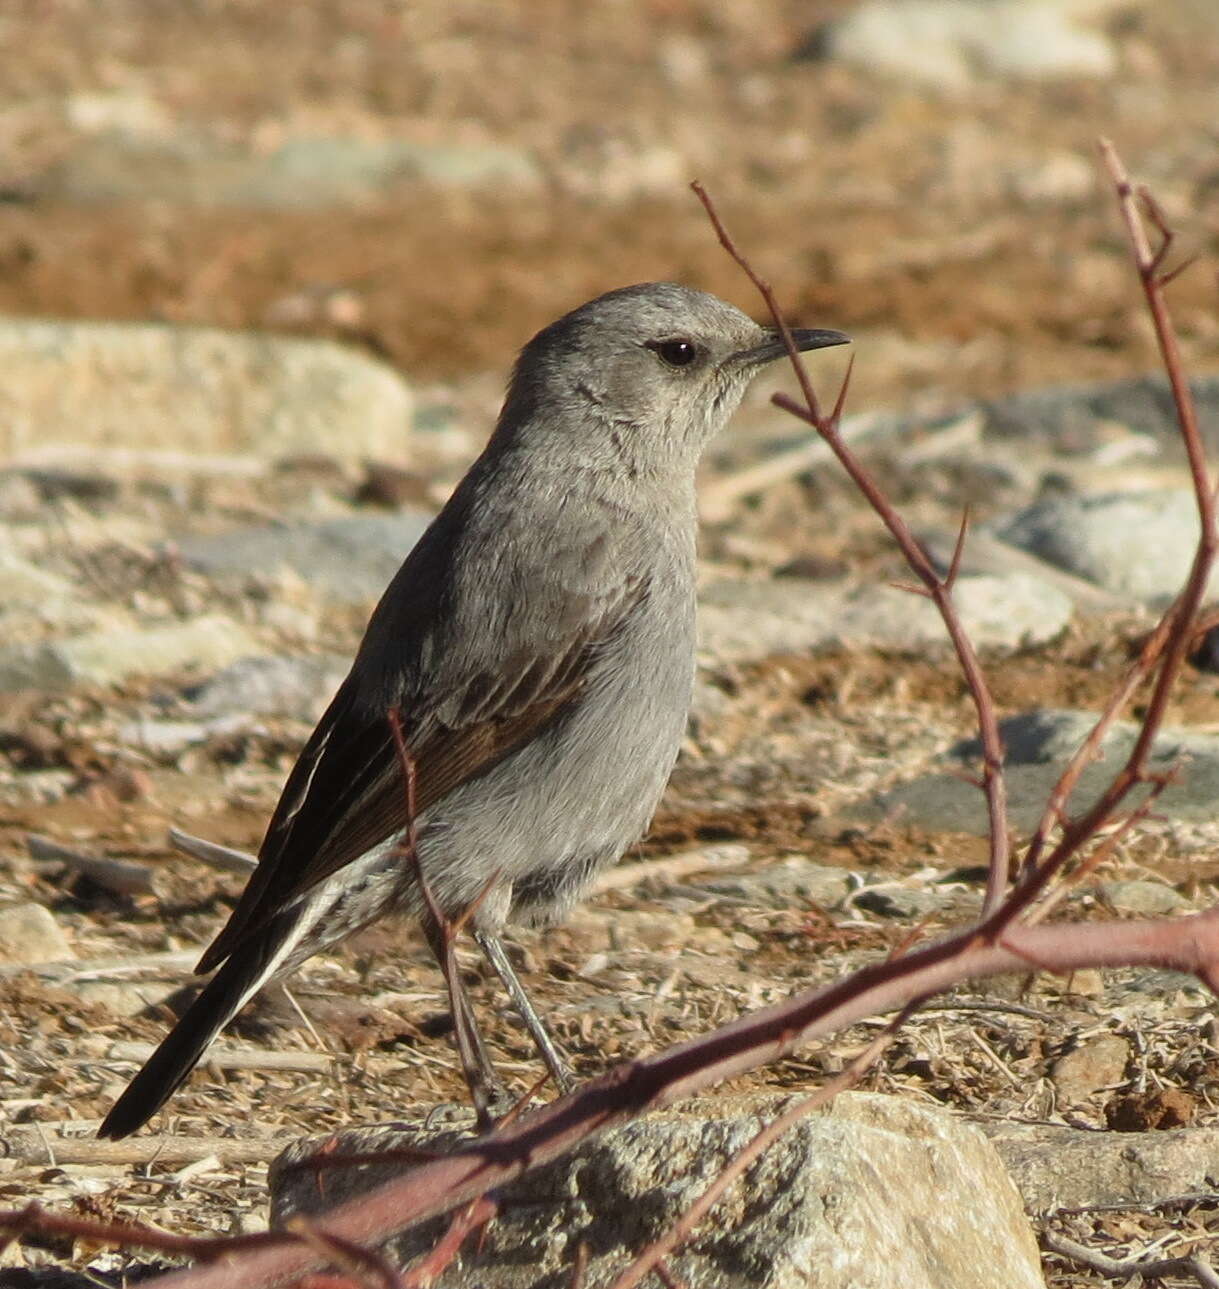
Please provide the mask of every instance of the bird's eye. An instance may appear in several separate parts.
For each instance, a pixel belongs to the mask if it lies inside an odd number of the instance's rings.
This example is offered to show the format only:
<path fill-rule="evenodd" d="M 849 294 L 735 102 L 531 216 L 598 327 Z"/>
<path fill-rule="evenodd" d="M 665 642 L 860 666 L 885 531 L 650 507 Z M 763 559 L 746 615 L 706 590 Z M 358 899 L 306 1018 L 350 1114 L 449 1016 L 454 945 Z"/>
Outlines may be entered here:
<path fill-rule="evenodd" d="M 648 342 L 647 347 L 656 352 L 660 359 L 670 367 L 679 368 L 689 366 L 699 357 L 699 350 L 693 342 L 687 339 L 677 338 L 660 341 Z"/>

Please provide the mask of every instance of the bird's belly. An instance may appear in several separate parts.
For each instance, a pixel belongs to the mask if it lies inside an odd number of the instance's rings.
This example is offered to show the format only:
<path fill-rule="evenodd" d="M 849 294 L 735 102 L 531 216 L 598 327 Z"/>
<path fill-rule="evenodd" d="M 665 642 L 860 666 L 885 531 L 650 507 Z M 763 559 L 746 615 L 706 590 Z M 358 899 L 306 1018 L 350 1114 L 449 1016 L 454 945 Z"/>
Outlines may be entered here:
<path fill-rule="evenodd" d="M 456 912 L 481 892 L 494 873 L 512 893 L 510 915 L 513 921 L 549 921 L 563 915 L 599 870 L 617 859 L 646 830 L 670 775 L 684 734 L 693 674 L 693 644 L 679 627 L 660 649 L 649 650 L 650 664 L 645 675 L 609 656 L 595 669 L 577 705 L 549 728 L 485 774 L 460 786 L 421 819 L 420 852 L 430 882 L 442 905 Z M 509 915 L 506 898 L 494 912 Z"/>

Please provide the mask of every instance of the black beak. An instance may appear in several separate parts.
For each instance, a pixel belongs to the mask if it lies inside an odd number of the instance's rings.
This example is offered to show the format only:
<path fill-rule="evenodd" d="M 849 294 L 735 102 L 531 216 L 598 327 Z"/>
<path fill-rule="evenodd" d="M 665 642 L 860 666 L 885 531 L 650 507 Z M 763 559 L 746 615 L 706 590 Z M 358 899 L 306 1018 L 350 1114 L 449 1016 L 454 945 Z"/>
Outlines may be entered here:
<path fill-rule="evenodd" d="M 761 345 L 737 352 L 730 361 L 739 362 L 748 366 L 760 366 L 786 356 L 787 352 L 780 333 L 772 331 Z M 850 343 L 850 338 L 844 334 L 835 330 L 791 328 L 789 332 L 796 349 L 801 352 L 827 347 Z"/>

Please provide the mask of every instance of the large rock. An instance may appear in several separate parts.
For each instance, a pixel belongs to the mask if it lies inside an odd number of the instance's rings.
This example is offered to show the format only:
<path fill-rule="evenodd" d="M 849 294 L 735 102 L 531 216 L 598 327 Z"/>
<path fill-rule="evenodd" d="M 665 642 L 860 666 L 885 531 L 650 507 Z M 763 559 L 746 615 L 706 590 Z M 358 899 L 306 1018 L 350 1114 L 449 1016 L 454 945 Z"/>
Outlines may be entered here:
<path fill-rule="evenodd" d="M 977 1289 L 980 1267 L 991 1289 L 1032 1289 L 1043 1285 L 1037 1247 L 1017 1193 L 983 1134 L 946 1112 L 875 1094 L 848 1093 L 795 1125 L 732 1186 L 691 1238 L 667 1261 L 679 1280 L 692 1289 L 892 1289 Z M 486 1289 L 524 1289 L 565 1283 L 580 1243 L 591 1251 L 584 1284 L 602 1286 L 652 1240 L 666 1231 L 759 1129 L 792 1103 L 787 1095 L 694 1100 L 623 1126 L 503 1191 L 504 1207 L 481 1244 L 435 1282 L 453 1288 L 476 1283 Z M 447 1147 L 453 1139 L 398 1126 L 357 1130 L 304 1141 L 286 1151 L 271 1169 L 273 1224 L 347 1200 L 405 1169 L 402 1163 L 346 1169 L 287 1168 L 322 1147 L 331 1155 L 407 1146 Z M 444 1219 L 392 1242 L 389 1256 L 402 1266 L 429 1249 L 448 1224 Z"/>
<path fill-rule="evenodd" d="M 1104 33 L 1081 26 L 1072 11 L 1081 5 L 1065 5 L 1059 0 L 865 0 L 820 32 L 814 50 L 830 57 L 881 73 L 951 91 L 994 76 L 1031 80 L 1112 75 L 1116 66 L 1116 54 Z"/>
<path fill-rule="evenodd" d="M 216 614 L 167 625 L 99 631 L 46 644 L 0 647 L 0 692 L 27 689 L 54 691 L 81 685 L 109 685 L 135 675 L 167 675 L 186 670 L 214 670 L 244 655 L 257 652 L 257 645 L 241 625 Z"/>
<path fill-rule="evenodd" d="M 336 343 L 203 328 L 150 324 L 3 319 L 0 323 L 0 369 L 4 370 L 3 415 L 0 419 L 0 456 L 31 458 L 72 445 L 106 448 L 163 449 L 169 441 L 179 451 L 203 453 L 253 453 L 273 457 L 315 452 L 347 460 L 403 458 L 412 415 L 412 394 L 400 376 L 385 364 Z"/>
<path fill-rule="evenodd" d="M 726 580 L 708 585 L 700 594 L 700 645 L 705 660 L 714 664 L 755 660 L 784 653 L 801 653 L 818 646 L 843 643 L 912 649 L 947 643 L 947 634 L 937 610 L 926 598 L 886 586 L 872 585 L 849 589 L 794 577 L 765 582 Z M 967 631 L 976 645 L 1012 648 L 1053 639 L 1069 623 L 1072 603 L 1061 591 L 1027 574 L 1013 573 L 1003 577 L 971 576 L 959 578 L 955 599 Z"/>

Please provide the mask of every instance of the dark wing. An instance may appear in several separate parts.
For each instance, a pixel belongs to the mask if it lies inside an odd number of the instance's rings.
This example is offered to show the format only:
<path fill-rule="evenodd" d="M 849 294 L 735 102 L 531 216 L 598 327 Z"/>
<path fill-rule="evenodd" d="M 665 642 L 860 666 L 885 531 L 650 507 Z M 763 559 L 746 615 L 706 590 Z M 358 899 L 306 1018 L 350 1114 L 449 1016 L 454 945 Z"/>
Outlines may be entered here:
<path fill-rule="evenodd" d="M 291 772 L 260 849 L 259 863 L 227 924 L 200 961 L 198 971 L 209 971 L 231 953 L 237 944 L 303 893 L 408 825 L 405 778 L 388 720 L 388 707 L 400 703 L 405 736 L 416 771 L 416 813 L 421 813 L 462 783 L 486 771 L 537 734 L 582 688 L 591 660 L 648 591 L 643 579 L 630 579 L 596 596 L 575 595 L 580 608 L 561 640 L 551 638 L 535 652 L 512 648 L 510 640 L 484 642 L 482 665 L 449 685 L 439 709 L 404 693 L 385 695 L 385 687 L 362 684 L 358 663 L 333 699 Z M 381 696 L 369 699 L 369 687 Z"/>

